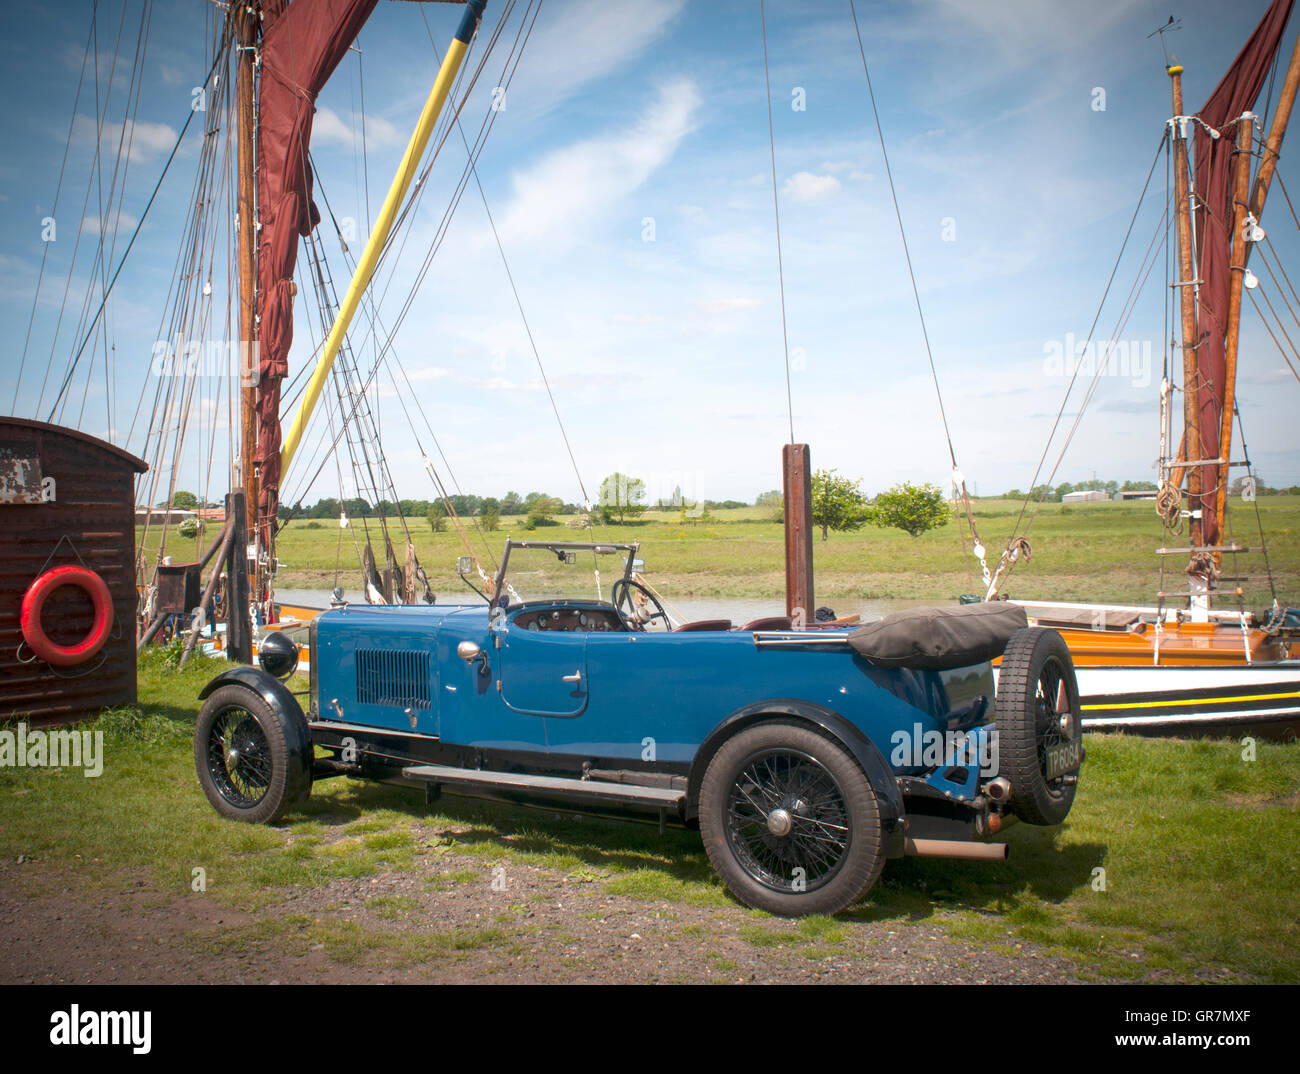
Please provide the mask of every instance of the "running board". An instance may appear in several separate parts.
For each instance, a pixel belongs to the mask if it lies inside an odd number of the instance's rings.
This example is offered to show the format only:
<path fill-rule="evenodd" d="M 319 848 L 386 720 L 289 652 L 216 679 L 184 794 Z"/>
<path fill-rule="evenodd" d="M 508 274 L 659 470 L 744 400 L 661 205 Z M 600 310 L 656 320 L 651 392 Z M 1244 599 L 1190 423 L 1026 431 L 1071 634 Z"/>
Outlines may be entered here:
<path fill-rule="evenodd" d="M 415 765 L 403 768 L 403 776 L 414 781 L 441 786 L 446 785 L 453 790 L 535 795 L 593 804 L 612 804 L 650 806 L 662 809 L 677 807 L 686 797 L 685 790 L 655 787 L 646 787 L 590 780 L 460 768 L 438 765 Z"/>

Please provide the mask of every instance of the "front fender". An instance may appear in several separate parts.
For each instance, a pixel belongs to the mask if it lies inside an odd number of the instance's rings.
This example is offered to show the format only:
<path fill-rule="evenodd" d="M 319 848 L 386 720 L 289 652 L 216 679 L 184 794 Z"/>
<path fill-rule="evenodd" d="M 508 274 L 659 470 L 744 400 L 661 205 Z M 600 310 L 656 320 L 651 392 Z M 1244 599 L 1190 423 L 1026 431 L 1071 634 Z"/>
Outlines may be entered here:
<path fill-rule="evenodd" d="M 198 695 L 202 701 L 219 688 L 230 685 L 237 685 L 247 689 L 259 696 L 279 715 L 290 753 L 298 758 L 307 774 L 311 772 L 314 762 L 314 754 L 309 727 L 297 699 L 284 683 L 257 667 L 238 665 L 225 670 L 205 685 Z"/>
<path fill-rule="evenodd" d="M 903 799 L 895 775 L 878 747 L 855 725 L 833 710 L 813 702 L 789 698 L 778 698 L 749 704 L 729 715 L 710 732 L 696 753 L 688 780 L 687 817 L 696 817 L 699 792 L 705 772 L 715 753 L 729 737 L 745 727 L 774 716 L 793 717 L 816 725 L 837 739 L 859 763 L 875 790 L 880 808 L 882 824 L 889 844 L 901 840 L 904 811 Z M 894 857 L 892 845 L 888 853 Z"/>

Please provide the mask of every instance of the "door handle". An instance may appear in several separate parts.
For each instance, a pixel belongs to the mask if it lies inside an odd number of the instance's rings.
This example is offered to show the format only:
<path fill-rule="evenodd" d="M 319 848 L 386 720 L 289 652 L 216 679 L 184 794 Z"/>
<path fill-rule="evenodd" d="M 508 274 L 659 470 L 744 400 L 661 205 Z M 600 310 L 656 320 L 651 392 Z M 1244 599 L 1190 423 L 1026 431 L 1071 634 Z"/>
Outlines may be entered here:
<path fill-rule="evenodd" d="M 571 675 L 562 676 L 562 681 L 566 683 L 581 684 L 582 675 L 580 669 Z"/>

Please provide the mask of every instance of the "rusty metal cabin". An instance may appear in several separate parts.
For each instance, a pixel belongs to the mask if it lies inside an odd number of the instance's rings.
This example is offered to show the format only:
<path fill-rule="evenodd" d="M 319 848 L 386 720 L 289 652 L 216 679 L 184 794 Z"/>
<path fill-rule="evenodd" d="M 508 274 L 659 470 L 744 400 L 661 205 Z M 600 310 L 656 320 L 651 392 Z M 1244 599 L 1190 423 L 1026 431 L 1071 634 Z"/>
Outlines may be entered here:
<path fill-rule="evenodd" d="M 20 418 L 0 417 L 0 721 L 23 720 L 34 726 L 64 723 L 97 715 L 103 708 L 136 703 L 137 692 L 135 633 L 137 598 L 134 570 L 134 477 L 148 468 L 142 460 L 110 444 L 73 429 Z M 112 615 L 105 642 L 93 655 L 59 667 L 33 652 L 22 626 L 22 603 L 38 579 L 57 567 L 84 566 L 106 585 Z M 88 590 L 65 584 L 51 590 L 40 614 L 40 626 L 52 646 L 73 647 L 94 634 L 99 614 Z"/>

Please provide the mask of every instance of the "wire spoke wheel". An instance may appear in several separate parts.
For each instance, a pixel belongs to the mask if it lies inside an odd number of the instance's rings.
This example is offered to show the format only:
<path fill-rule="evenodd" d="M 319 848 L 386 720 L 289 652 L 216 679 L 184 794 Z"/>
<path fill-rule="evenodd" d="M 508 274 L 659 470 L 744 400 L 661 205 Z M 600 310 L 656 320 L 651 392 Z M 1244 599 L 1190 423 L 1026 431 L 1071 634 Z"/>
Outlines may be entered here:
<path fill-rule="evenodd" d="M 208 696 L 195 725 L 194 758 L 199 784 L 217 812 L 230 819 L 256 823 L 272 823 L 309 796 L 312 782 L 310 733 L 300 710 L 286 702 L 272 701 L 245 685 L 235 684 L 220 686 Z"/>
<path fill-rule="evenodd" d="M 844 861 L 851 839 L 843 793 L 828 772 L 811 756 L 794 750 L 767 751 L 751 760 L 734 783 L 728 803 L 728 834 L 736 855 L 756 879 L 777 891 L 814 890 L 827 882 Z"/>
<path fill-rule="evenodd" d="M 726 741 L 710 761 L 702 783 L 699 802 L 700 831 L 710 860 L 731 893 L 747 905 L 785 915 L 835 913 L 853 902 L 876 881 L 884 862 L 884 835 L 875 793 L 861 766 L 838 741 L 808 724 L 772 719 L 742 730 Z"/>
<path fill-rule="evenodd" d="M 1068 728 L 1063 726 L 1061 716 L 1069 717 L 1068 707 L 1062 705 L 1063 668 L 1056 656 L 1048 656 L 1039 674 L 1035 695 L 1035 722 L 1039 768 L 1048 786 L 1058 791 L 1063 783 L 1064 775 L 1052 773 L 1049 762 L 1052 750 L 1068 741 L 1066 735 Z M 1064 714 L 1057 708 L 1065 708 Z"/>
<path fill-rule="evenodd" d="M 216 787 L 224 799 L 237 808 L 252 808 L 264 798 L 271 785 L 272 763 L 266 735 L 254 716 L 245 709 L 231 708 L 221 712 L 213 722 L 208 734 L 207 755 L 209 772 Z"/>

